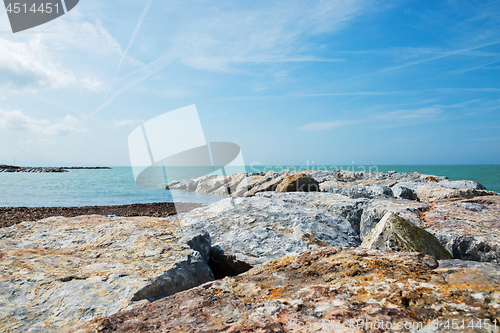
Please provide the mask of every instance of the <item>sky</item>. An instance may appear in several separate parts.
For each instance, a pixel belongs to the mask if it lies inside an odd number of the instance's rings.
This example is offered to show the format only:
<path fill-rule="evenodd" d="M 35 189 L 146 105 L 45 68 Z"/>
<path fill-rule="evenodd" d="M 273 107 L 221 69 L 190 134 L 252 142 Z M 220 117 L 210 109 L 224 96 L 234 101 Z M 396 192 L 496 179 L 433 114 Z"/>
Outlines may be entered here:
<path fill-rule="evenodd" d="M 381 1 L 361 0 L 339 1 L 236 1 L 82 0 L 73 10 L 58 19 L 26 31 L 12 34 L 4 6 L 0 7 L 0 163 L 30 166 L 124 166 L 129 165 L 128 136 L 140 124 L 166 112 L 190 105 L 196 105 L 207 142 L 225 141 L 239 144 L 246 165 L 303 165 L 500 164 L 500 1 Z"/>

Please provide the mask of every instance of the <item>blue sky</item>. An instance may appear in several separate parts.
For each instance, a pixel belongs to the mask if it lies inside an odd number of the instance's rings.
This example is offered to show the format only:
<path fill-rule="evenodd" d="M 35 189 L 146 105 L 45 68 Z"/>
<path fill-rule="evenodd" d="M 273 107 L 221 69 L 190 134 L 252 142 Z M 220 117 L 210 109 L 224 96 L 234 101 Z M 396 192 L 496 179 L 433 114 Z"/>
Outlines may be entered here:
<path fill-rule="evenodd" d="M 82 0 L 75 9 L 58 19 L 23 33 L 12 34 L 4 8 L 0 9 L 0 163 L 26 165 L 129 165 L 127 141 L 129 133 L 141 123 L 165 112 L 196 103 L 207 141 L 228 141 L 240 144 L 246 164 L 332 164 L 500 164 L 500 3 L 496 1 L 251 1 L 170 1 L 148 0 Z"/>

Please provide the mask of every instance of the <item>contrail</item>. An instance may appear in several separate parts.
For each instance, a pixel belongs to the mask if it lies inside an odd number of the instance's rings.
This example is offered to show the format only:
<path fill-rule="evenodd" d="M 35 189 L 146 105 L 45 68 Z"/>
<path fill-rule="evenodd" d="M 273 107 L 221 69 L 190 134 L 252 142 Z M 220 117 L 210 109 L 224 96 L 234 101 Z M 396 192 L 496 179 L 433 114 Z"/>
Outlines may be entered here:
<path fill-rule="evenodd" d="M 141 27 L 145 17 L 151 5 L 152 1 L 153 0 L 148 0 L 143 10 L 135 29 L 132 35 L 128 45 L 126 49 L 125 49 L 119 62 L 117 70 L 108 90 L 105 96 L 107 96 L 116 80 L 122 65 L 123 61 L 126 56 L 128 51 L 131 47 L 136 38 L 137 34 Z"/>
<path fill-rule="evenodd" d="M 100 111 L 113 102 L 116 97 L 126 90 L 132 87 L 150 76 L 155 73 L 174 62 L 174 60 L 182 56 L 188 52 L 183 53 L 173 56 L 166 52 L 158 58 L 152 62 L 117 80 L 117 88 L 108 97 L 107 95 L 105 99 L 100 106 L 88 115 L 85 120 L 94 115 Z"/>

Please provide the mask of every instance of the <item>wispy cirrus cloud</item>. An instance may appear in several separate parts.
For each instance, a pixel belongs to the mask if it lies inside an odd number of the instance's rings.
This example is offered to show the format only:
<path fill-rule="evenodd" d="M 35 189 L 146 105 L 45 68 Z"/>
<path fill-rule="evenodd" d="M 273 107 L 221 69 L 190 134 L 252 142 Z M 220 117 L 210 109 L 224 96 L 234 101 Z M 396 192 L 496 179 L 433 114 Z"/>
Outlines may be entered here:
<path fill-rule="evenodd" d="M 35 37 L 26 42 L 13 42 L 0 37 L 0 88 L 11 90 L 36 90 L 44 88 L 57 88 L 66 87 L 76 82 L 76 77 L 71 71 L 63 69 L 56 63 L 49 60 L 50 54 L 47 48 L 42 42 L 39 37 Z"/>
<path fill-rule="evenodd" d="M 382 124 L 386 127 L 412 125 L 417 123 L 433 121 L 440 121 L 444 119 L 438 116 L 444 113 L 446 108 L 452 108 L 453 106 L 434 106 L 430 107 L 424 107 L 413 109 L 405 109 L 386 112 L 381 113 L 377 113 L 369 117 L 364 116 L 357 120 L 343 120 L 337 121 L 315 122 L 298 127 L 300 131 L 322 131 L 329 130 L 343 126 L 347 126 L 360 125 L 368 123 L 376 124 L 378 123 Z"/>
<path fill-rule="evenodd" d="M 49 135 L 66 135 L 73 132 L 84 132 L 87 130 L 80 126 L 80 121 L 76 118 L 70 115 L 68 115 L 61 119 L 55 122 L 52 122 L 46 119 L 35 119 L 25 114 L 20 110 L 15 110 L 7 111 L 0 108 L 0 129 L 4 131 L 26 131 Z"/>
<path fill-rule="evenodd" d="M 187 3 L 177 3 L 178 21 L 172 23 L 168 48 L 155 60 L 118 79 L 113 80 L 113 87 L 107 92 L 106 97 L 99 106 L 90 113 L 89 117 L 94 115 L 112 103 L 117 96 L 159 71 L 177 61 L 195 69 L 224 72 L 239 71 L 235 66 L 239 64 L 252 63 L 309 62 L 337 62 L 346 60 L 337 58 L 324 58 L 308 53 L 300 39 L 314 35 L 339 30 L 351 20 L 363 14 L 384 10 L 384 6 L 376 5 L 374 0 L 355 0 L 347 2 L 329 1 L 304 2 L 296 0 L 292 1 L 268 3 L 264 2 L 256 8 L 252 9 L 239 3 L 215 7 L 209 2 L 201 3 L 200 7 L 206 6 L 202 16 Z M 143 19 L 142 15 L 130 41 L 133 42 Z M 149 2 L 147 2 L 143 14 L 149 10 Z"/>
<path fill-rule="evenodd" d="M 315 44 L 303 44 L 303 39 L 319 34 L 339 31 L 352 20 L 364 14 L 385 10 L 388 5 L 380 5 L 370 0 L 336 1 L 322 1 L 306 2 L 294 0 L 285 2 L 260 2 L 258 7 L 251 8 L 235 2 L 232 6 L 225 6 L 209 9 L 202 16 L 187 14 L 179 24 L 171 43 L 171 48 L 185 50 L 190 52 L 181 59 L 183 63 L 193 68 L 214 71 L 233 71 L 238 64 L 247 63 L 308 62 L 329 62 L 346 61 L 342 58 L 325 58 L 314 55 Z"/>
<path fill-rule="evenodd" d="M 386 120 L 411 120 L 435 117 L 443 112 L 444 110 L 440 108 L 434 107 L 426 107 L 412 110 L 410 109 L 393 111 L 380 114 L 376 115 L 371 119 Z"/>
<path fill-rule="evenodd" d="M 129 119 L 115 120 L 115 119 L 111 122 L 113 127 L 134 127 L 138 125 L 144 121 L 137 119 Z"/>
<path fill-rule="evenodd" d="M 17 35 L 13 36 L 7 35 L 0 36 L 0 88 L 12 91 L 36 91 L 46 89 L 76 88 L 96 92 L 101 92 L 104 86 L 103 79 L 98 77 L 100 73 L 96 72 L 93 76 L 86 73 L 79 73 L 79 66 L 75 66 L 67 59 L 73 59 L 74 53 L 79 55 L 86 55 L 92 58 L 120 57 L 135 65 L 143 64 L 127 55 L 116 40 L 99 21 L 91 22 L 81 19 L 77 14 L 75 18 L 61 18 L 50 23 L 49 29 L 53 29 L 56 33 Z"/>
<path fill-rule="evenodd" d="M 307 124 L 300 127 L 300 130 L 305 131 L 320 131 L 329 130 L 337 127 L 356 124 L 356 122 L 354 121 L 333 121 L 329 122 L 316 122 Z"/>

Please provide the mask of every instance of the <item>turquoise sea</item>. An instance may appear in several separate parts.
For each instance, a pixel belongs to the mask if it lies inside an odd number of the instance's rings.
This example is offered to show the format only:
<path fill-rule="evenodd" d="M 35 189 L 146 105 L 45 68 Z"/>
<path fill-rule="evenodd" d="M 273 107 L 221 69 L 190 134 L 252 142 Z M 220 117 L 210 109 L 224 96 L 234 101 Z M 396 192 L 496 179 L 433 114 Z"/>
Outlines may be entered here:
<path fill-rule="evenodd" d="M 0 206 L 26 206 L 30 207 L 51 206 L 75 206 L 116 205 L 138 203 L 163 202 L 173 202 L 172 194 L 168 191 L 161 188 L 155 189 L 145 189 L 138 187 L 135 183 L 131 167 L 114 167 L 110 170 L 72 170 L 66 173 L 0 173 Z M 469 179 L 480 182 L 489 190 L 500 192 L 500 165 L 445 165 L 441 166 L 425 165 L 355 166 L 259 166 L 246 166 L 247 172 L 267 171 L 271 170 L 280 171 L 284 169 L 305 170 L 325 170 L 384 171 L 395 170 L 399 172 L 418 172 L 448 177 L 453 180 Z M 197 202 L 207 204 L 220 200 L 220 196 L 206 195 L 176 191 L 176 201 L 185 202 Z M 172 181 L 176 179 L 168 179 Z"/>

